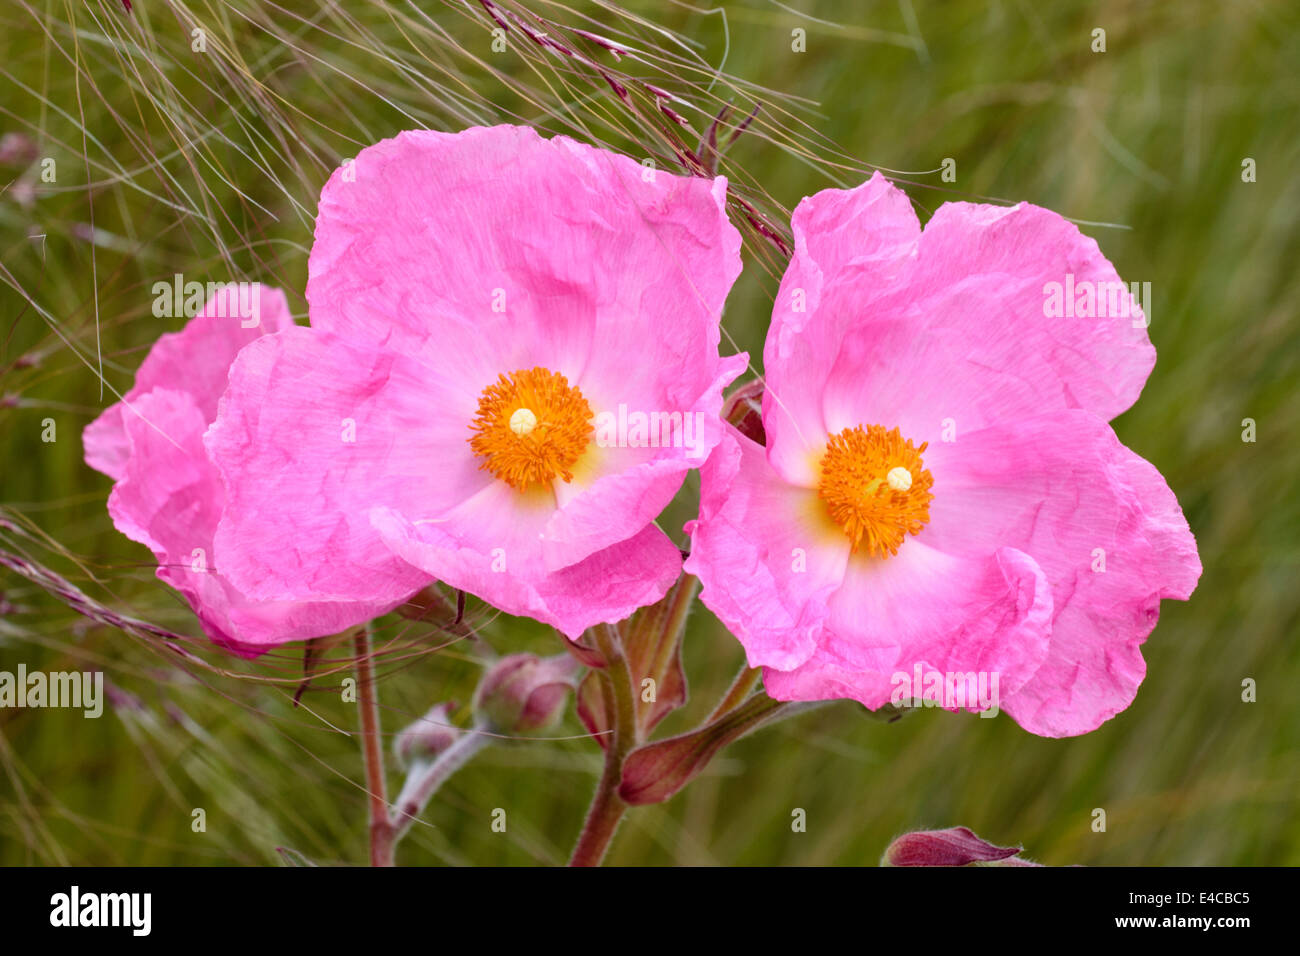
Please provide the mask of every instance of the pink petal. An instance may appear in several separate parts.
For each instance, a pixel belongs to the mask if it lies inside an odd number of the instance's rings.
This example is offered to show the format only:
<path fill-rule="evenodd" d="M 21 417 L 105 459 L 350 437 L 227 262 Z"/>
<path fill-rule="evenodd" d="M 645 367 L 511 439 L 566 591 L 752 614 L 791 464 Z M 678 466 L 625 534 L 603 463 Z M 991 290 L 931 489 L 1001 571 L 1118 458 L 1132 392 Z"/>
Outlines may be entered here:
<path fill-rule="evenodd" d="M 954 554 L 977 555 L 1005 545 L 1031 554 L 1051 582 L 1055 605 L 1051 642 L 1046 661 L 1031 681 L 1007 700 L 1006 708 L 1025 729 L 1046 736 L 1067 736 L 1091 731 L 1130 704 L 1146 671 L 1139 647 L 1154 627 L 1162 598 L 1187 599 L 1202 571 L 1195 544 L 1175 497 L 1155 468 L 1123 446 L 1106 423 L 1086 412 L 1073 410 L 974 432 L 930 449 L 927 464 L 935 478 L 930 524 L 917 539 Z M 1099 548 L 1104 552 L 1104 572 L 1093 571 Z"/>
<path fill-rule="evenodd" d="M 1025 204 L 1012 208 L 959 204 L 943 205 L 919 235 L 908 236 L 910 213 L 904 196 L 877 175 L 853 191 L 828 190 L 802 202 L 795 215 L 796 250 L 776 304 L 765 359 L 769 386 L 763 406 L 771 460 L 791 481 L 811 485 L 824 436 L 855 423 L 899 424 L 915 441 L 928 440 L 950 419 L 959 433 L 1051 409 L 1084 408 L 1110 419 L 1134 402 L 1155 360 L 1141 317 L 1049 318 L 1045 315 L 1048 283 L 1119 283 L 1119 278 L 1092 241 L 1055 213 Z M 809 237 L 811 223 L 835 230 L 836 241 L 822 242 Z M 858 237 L 859 247 L 837 238 L 842 230 Z"/>
<path fill-rule="evenodd" d="M 202 436 L 207 424 L 192 395 L 181 391 L 159 388 L 137 396 L 133 403 L 134 412 L 122 418 L 124 450 L 121 473 L 108 499 L 108 512 L 119 531 L 154 551 L 161 564 L 160 573 L 169 573 L 172 563 L 189 568 L 194 548 L 202 549 L 204 565 L 211 565 L 211 536 L 220 513 L 222 493 L 214 471 L 203 452 Z"/>
<path fill-rule="evenodd" d="M 402 558 L 449 585 L 473 593 L 506 613 L 529 616 L 551 625 L 575 641 L 585 629 L 599 623 L 613 623 L 662 598 L 681 571 L 681 555 L 664 534 L 651 524 L 635 535 L 561 570 L 549 571 L 533 557 L 538 545 L 515 526 L 518 509 L 500 495 L 516 493 L 500 483 L 484 492 L 452 520 L 415 524 L 394 509 L 378 508 L 370 515 L 383 540 Z M 486 551 L 483 541 L 497 543 Z M 475 516 L 482 524 L 474 528 Z"/>
<path fill-rule="evenodd" d="M 132 414 L 124 417 L 126 451 L 122 473 L 109 498 L 109 513 L 119 531 L 151 548 L 159 564 L 157 577 L 185 595 L 210 638 L 244 655 L 257 654 L 286 641 L 337 633 L 390 610 L 393 605 L 253 602 L 230 585 L 213 562 L 213 535 L 223 502 L 223 491 L 216 471 L 204 452 L 202 437 L 207 422 L 191 393 L 159 388 L 135 397 Z"/>
<path fill-rule="evenodd" d="M 391 351 L 379 351 L 312 330 L 293 328 L 262 339 L 242 351 L 230 371 L 230 386 L 205 442 L 226 487 L 227 505 L 216 535 L 217 558 L 225 574 L 248 595 L 264 600 L 399 601 L 428 582 L 428 576 L 393 555 L 372 527 L 366 514 L 374 507 L 390 506 L 416 513 L 462 501 L 491 481 L 479 468 L 467 442 L 472 411 L 461 393 L 424 367 Z"/>
<path fill-rule="evenodd" d="M 539 366 L 564 374 L 597 409 L 686 410 L 717 375 L 718 322 L 724 299 L 740 270 L 740 237 L 725 216 L 726 182 L 648 171 L 633 159 L 561 138 L 543 139 L 529 127 L 496 126 L 452 134 L 412 130 L 368 148 L 332 176 L 322 193 L 307 287 L 312 326 L 416 358 L 475 397 L 501 373 Z"/>
<path fill-rule="evenodd" d="M 677 493 L 687 472 L 702 465 L 722 438 L 724 425 L 720 418 L 723 388 L 745 369 L 748 357 L 742 353 L 715 362 L 714 375 L 698 394 L 677 405 L 678 398 L 661 389 L 659 400 L 648 406 L 650 413 L 682 409 L 680 434 L 671 423 L 665 430 L 661 419 L 649 418 L 662 424 L 651 440 L 661 443 L 660 447 L 609 447 L 593 449 L 591 466 L 571 483 L 554 482 L 558 509 L 544 528 L 543 559 L 552 570 L 572 564 L 608 546 L 610 542 L 632 536 L 659 515 Z M 673 360 L 644 355 L 637 361 L 656 366 L 666 381 L 675 377 Z M 700 349 L 717 348 L 700 343 Z"/>
<path fill-rule="evenodd" d="M 828 612 L 827 602 L 843 580 L 849 554 L 849 541 L 840 529 L 824 520 L 824 506 L 815 491 L 790 485 L 767 463 L 763 448 L 730 427 L 726 437 L 701 470 L 700 518 L 686 525 L 693 544 L 684 568 L 702 581 L 701 600 L 745 646 L 749 666 L 798 667 L 814 653 Z"/>
<path fill-rule="evenodd" d="M 1044 388 L 1034 408 L 1041 411 L 1046 400 L 1054 407 L 1081 407 L 1109 421 L 1130 407 L 1137 399 L 1156 360 L 1141 311 L 1123 316 L 1049 318 L 1044 315 L 1045 284 L 1064 283 L 1071 274 L 1076 288 L 1085 281 L 1104 288 L 1122 281 L 1095 241 L 1055 212 L 1023 202 L 1011 208 L 967 203 L 949 203 L 941 206 L 926 226 L 918 247 L 918 270 L 913 282 L 919 289 L 941 289 L 955 285 L 968 287 L 965 296 L 952 299 L 935 323 L 944 329 L 968 329 L 970 341 L 992 340 L 988 352 L 1003 359 L 1005 367 L 1012 367 L 1030 357 L 1057 376 L 1056 388 Z M 1136 305 L 1125 291 L 1125 305 Z"/>
<path fill-rule="evenodd" d="M 803 665 L 791 670 L 764 669 L 764 684 L 769 695 L 780 700 L 817 700 L 848 697 L 873 710 L 889 702 L 900 684 L 900 674 L 912 680 L 919 667 L 923 683 L 933 671 L 943 675 L 983 674 L 990 692 L 996 674 L 998 695 L 1012 693 L 1035 673 L 1047 653 L 1052 607 L 1051 593 L 1042 572 L 1027 554 L 1005 547 L 985 558 L 956 558 L 909 538 L 894 556 L 884 559 L 854 555 L 840 589 L 829 600 L 829 614 L 816 651 Z M 921 688 L 906 696 L 922 697 Z"/>
<path fill-rule="evenodd" d="M 800 202 L 791 218 L 796 247 L 777 295 L 763 355 L 767 386 L 762 401 L 769 459 L 788 480 L 807 486 L 815 485 L 815 465 L 828 433 L 823 416 L 820 388 L 812 388 L 834 364 L 844 335 L 868 316 L 871 303 L 895 289 L 908 269 L 921 228 L 906 196 L 876 172 L 869 181 L 851 190 L 826 190 Z M 852 307 L 838 301 L 833 308 L 822 308 L 823 294 L 851 286 L 857 301 Z"/>
<path fill-rule="evenodd" d="M 157 387 L 190 394 L 206 422 L 215 418 L 218 400 L 225 388 L 229 366 L 240 349 L 261 335 L 294 325 L 283 291 L 266 286 L 256 285 L 256 299 L 242 299 L 234 289 L 221 288 L 179 332 L 161 335 L 141 364 L 134 384 L 121 401 L 111 406 L 84 430 L 83 441 L 86 463 L 115 479 L 122 477 L 127 453 L 125 421 L 136 399 Z M 256 314 L 244 314 L 244 305 L 256 305 Z"/>

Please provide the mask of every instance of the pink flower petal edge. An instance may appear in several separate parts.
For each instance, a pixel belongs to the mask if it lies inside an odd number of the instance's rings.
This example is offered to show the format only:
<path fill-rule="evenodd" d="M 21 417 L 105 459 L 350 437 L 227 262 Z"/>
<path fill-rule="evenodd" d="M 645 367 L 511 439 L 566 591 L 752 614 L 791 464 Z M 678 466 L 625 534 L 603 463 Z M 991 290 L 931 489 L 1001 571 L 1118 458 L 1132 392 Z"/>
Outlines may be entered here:
<path fill-rule="evenodd" d="M 212 302 L 181 331 L 162 338 L 143 363 L 134 388 L 88 427 L 83 438 L 87 462 L 116 479 L 107 505 L 114 524 L 123 534 L 151 548 L 158 563 L 157 577 L 181 593 L 195 611 L 205 632 L 217 643 L 243 656 L 254 656 L 286 641 L 336 633 L 390 610 L 392 605 L 253 601 L 233 586 L 215 562 L 213 538 L 225 499 L 223 485 L 203 446 L 203 436 L 225 383 L 226 368 L 242 346 L 269 331 L 293 325 L 282 292 L 271 290 L 263 299 L 260 326 L 245 326 L 219 303 Z"/>

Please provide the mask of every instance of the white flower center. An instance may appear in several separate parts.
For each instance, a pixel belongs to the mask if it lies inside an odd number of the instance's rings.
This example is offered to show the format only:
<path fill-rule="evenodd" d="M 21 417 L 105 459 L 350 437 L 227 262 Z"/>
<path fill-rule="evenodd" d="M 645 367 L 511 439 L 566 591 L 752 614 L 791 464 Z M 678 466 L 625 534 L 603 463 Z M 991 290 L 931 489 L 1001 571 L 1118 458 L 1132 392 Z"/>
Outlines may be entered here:
<path fill-rule="evenodd" d="M 886 476 L 886 481 L 890 488 L 897 492 L 906 492 L 911 488 L 912 482 L 912 475 L 906 468 L 899 466 L 891 469 Z"/>
<path fill-rule="evenodd" d="M 530 409 L 521 407 L 513 412 L 509 420 L 510 430 L 515 434 L 521 436 L 527 435 L 533 431 L 537 425 L 538 421 L 536 414 Z"/>

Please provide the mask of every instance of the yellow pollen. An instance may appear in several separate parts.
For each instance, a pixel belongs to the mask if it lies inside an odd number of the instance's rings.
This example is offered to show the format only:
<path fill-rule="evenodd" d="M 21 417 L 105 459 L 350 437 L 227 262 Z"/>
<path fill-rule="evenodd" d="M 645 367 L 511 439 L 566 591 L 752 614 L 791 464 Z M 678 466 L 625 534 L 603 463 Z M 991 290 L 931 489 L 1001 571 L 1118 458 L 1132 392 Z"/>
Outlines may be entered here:
<path fill-rule="evenodd" d="M 821 476 L 818 491 L 831 517 L 847 533 L 854 553 L 863 545 L 869 554 L 885 557 L 895 554 L 907 534 L 917 535 L 928 522 L 933 477 L 923 466 L 921 455 L 928 446 L 926 442 L 915 448 L 911 441 L 902 438 L 898 428 L 887 431 L 879 425 L 849 427 L 831 437 L 820 463 Z"/>
<path fill-rule="evenodd" d="M 479 467 L 522 492 L 532 483 L 545 484 L 558 477 L 567 482 L 572 480 L 574 467 L 589 446 L 593 432 L 593 413 L 585 397 L 560 374 L 541 367 L 501 375 L 481 393 L 475 419 L 470 426 L 473 435 L 468 439 L 474 453 L 483 460 Z"/>

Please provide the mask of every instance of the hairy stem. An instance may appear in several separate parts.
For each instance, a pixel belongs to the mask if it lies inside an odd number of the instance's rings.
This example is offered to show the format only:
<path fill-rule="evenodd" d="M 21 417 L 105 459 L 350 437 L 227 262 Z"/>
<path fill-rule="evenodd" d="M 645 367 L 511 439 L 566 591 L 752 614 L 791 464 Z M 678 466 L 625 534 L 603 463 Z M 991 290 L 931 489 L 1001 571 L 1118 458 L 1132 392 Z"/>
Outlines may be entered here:
<path fill-rule="evenodd" d="M 358 696 L 369 808 L 370 860 L 372 866 L 393 866 L 393 834 L 387 802 L 384 758 L 378 702 L 373 668 L 371 628 L 368 624 L 357 633 L 355 640 Z"/>
<path fill-rule="evenodd" d="M 630 673 L 617 630 L 612 625 L 601 625 L 595 629 L 596 644 L 607 663 L 602 675 L 606 712 L 613 715 L 612 735 L 605 753 L 604 769 L 578 841 L 570 861 L 570 866 L 596 866 L 601 863 L 627 809 L 627 805 L 618 794 L 624 760 L 638 742 L 635 693 Z"/>
<path fill-rule="evenodd" d="M 475 755 L 495 739 L 477 725 L 463 734 L 449 747 L 435 758 L 424 762 L 423 766 L 413 767 L 396 801 L 391 820 L 393 845 L 397 843 L 406 835 L 442 784 Z"/>
<path fill-rule="evenodd" d="M 731 686 L 720 701 L 709 718 L 709 722 L 715 721 L 724 714 L 733 709 L 745 701 L 753 690 L 758 686 L 762 678 L 762 669 L 743 666 L 741 670 L 737 675 Z"/>
<path fill-rule="evenodd" d="M 677 584 L 670 603 L 665 612 L 659 649 L 654 665 L 657 673 L 661 672 L 664 665 L 676 648 L 699 587 L 699 580 L 694 576 L 683 573 Z"/>

